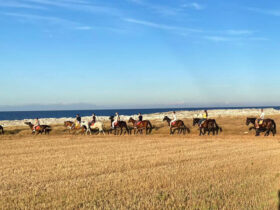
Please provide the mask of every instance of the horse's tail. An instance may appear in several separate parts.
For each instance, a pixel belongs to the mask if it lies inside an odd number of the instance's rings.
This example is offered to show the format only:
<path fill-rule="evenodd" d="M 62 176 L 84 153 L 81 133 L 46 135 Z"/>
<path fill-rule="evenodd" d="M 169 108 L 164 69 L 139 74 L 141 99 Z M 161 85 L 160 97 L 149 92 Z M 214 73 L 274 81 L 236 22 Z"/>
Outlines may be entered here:
<path fill-rule="evenodd" d="M 217 123 L 215 119 L 214 122 L 215 123 L 217 132 L 219 131 L 222 132 L 223 131 L 222 127 L 220 127 Z"/>
<path fill-rule="evenodd" d="M 150 134 L 151 134 L 153 126 L 152 128 L 152 125 L 150 121 L 147 121 L 148 123 L 149 128 L 147 129 L 149 129 L 148 132 Z"/>
<path fill-rule="evenodd" d="M 190 134 L 190 129 L 186 126 L 184 125 L 186 131 L 187 129 L 188 134 Z"/>
<path fill-rule="evenodd" d="M 273 128 L 273 134 L 275 135 L 277 131 L 276 126 L 277 128 L 276 124 L 274 120 L 272 120 Z"/>

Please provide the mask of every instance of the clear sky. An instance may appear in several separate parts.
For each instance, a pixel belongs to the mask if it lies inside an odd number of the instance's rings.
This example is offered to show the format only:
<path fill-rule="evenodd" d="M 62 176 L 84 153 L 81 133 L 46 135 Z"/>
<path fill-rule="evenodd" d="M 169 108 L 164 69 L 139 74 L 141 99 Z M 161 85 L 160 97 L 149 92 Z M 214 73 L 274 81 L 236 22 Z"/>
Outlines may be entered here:
<path fill-rule="evenodd" d="M 0 39 L 0 105 L 57 104 L 76 104 L 81 103 L 94 104 L 100 107 L 130 107 L 182 105 L 186 106 L 245 105 L 277 105 L 280 101 L 280 47 L 280 0 L 250 0 L 202 0 L 196 1 L 180 0 L 40 0 L 0 0 L 0 24 L 1 28 Z"/>

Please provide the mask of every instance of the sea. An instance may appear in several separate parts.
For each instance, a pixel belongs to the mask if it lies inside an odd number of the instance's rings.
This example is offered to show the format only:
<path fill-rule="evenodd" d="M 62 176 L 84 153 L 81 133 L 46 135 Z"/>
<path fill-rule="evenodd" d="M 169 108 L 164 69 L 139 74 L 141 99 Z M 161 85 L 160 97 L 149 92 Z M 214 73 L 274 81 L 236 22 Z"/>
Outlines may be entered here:
<path fill-rule="evenodd" d="M 82 117 L 87 116 L 91 116 L 93 112 L 98 116 L 112 116 L 117 112 L 121 115 L 134 115 L 139 113 L 146 114 L 150 114 L 166 112 L 175 111 L 194 111 L 203 110 L 208 109 L 206 110 L 223 109 L 253 109 L 258 108 L 256 109 L 267 108 L 272 108 L 280 110 L 279 106 L 269 106 L 265 107 L 211 107 L 189 108 L 168 108 L 136 109 L 115 109 L 93 110 L 70 110 L 48 111 L 10 111 L 0 112 L 0 121 L 9 120 L 19 120 L 41 118 L 66 118 L 75 117 L 77 113 Z"/>

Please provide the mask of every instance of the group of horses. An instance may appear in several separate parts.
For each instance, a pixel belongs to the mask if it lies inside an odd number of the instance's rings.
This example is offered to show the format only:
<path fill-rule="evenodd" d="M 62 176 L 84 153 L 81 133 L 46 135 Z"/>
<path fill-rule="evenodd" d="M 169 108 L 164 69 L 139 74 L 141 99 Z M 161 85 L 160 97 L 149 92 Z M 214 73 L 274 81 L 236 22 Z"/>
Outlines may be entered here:
<path fill-rule="evenodd" d="M 119 121 L 115 123 L 113 127 L 106 131 L 109 134 L 121 135 L 124 134 L 132 134 L 132 130 L 136 134 L 151 134 L 153 128 L 154 128 L 149 120 L 137 121 L 131 117 L 130 117 L 127 124 L 125 121 Z M 64 126 L 69 130 L 69 134 L 72 130 L 74 133 L 79 132 L 83 134 L 92 134 L 96 131 L 98 132 L 95 134 L 101 134 L 105 135 L 105 126 L 103 122 L 99 122 L 91 123 L 83 121 L 79 124 L 76 125 L 76 123 L 72 121 L 64 121 Z M 263 132 L 265 133 L 265 136 L 269 136 L 271 132 L 274 137 L 276 133 L 276 122 L 272 119 L 264 119 L 257 127 L 256 122 L 257 118 L 246 118 L 246 126 L 252 125 L 248 130 L 255 130 L 257 137 Z M 200 126 L 200 118 L 193 118 L 193 126 L 199 126 L 199 135 L 217 135 L 224 130 L 218 125 L 215 119 L 206 119 Z M 176 120 L 174 123 L 169 117 L 165 116 L 162 121 L 166 121 L 169 127 L 169 131 L 170 135 L 177 133 L 178 134 L 183 134 L 190 133 L 190 128 L 187 127 L 182 120 Z M 34 125 L 30 122 L 25 122 L 25 124 L 29 126 L 32 131 L 32 134 L 48 134 L 52 131 L 52 127 L 48 125 L 42 125 L 36 126 L 34 131 Z M 4 135 L 4 128 L 0 124 L 0 135 Z M 114 121 L 114 116 L 110 116 L 109 119 L 112 125 Z M 133 126 L 132 128 L 128 126 L 130 122 Z"/>

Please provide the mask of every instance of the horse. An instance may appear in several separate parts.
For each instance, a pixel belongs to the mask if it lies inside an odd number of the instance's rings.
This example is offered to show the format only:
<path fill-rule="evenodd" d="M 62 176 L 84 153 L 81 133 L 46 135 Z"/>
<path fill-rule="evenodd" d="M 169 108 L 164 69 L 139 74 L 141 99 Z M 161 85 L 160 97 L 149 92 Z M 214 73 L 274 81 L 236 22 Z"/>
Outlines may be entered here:
<path fill-rule="evenodd" d="M 25 124 L 29 126 L 32 131 L 32 134 L 37 134 L 35 135 L 42 134 L 44 133 L 45 135 L 50 133 L 51 129 L 52 130 L 51 126 L 47 125 L 42 125 L 36 126 L 35 131 L 34 128 L 33 130 L 34 126 L 31 122 L 25 122 Z"/>
<path fill-rule="evenodd" d="M 176 130 L 178 130 L 177 134 L 179 134 L 183 133 L 185 136 L 187 130 L 188 133 L 190 133 L 190 129 L 186 127 L 183 121 L 181 120 L 177 120 L 173 123 L 170 126 L 171 120 L 169 117 L 165 116 L 163 119 L 163 121 L 166 121 L 170 127 L 170 135 L 174 134 Z"/>
<path fill-rule="evenodd" d="M 130 134 L 130 132 L 128 128 L 127 123 L 124 121 L 119 121 L 116 123 L 117 124 L 113 126 L 115 127 L 111 129 L 114 130 L 114 134 L 117 135 L 117 131 L 118 127 L 121 131 L 120 130 L 120 135 L 122 135 L 123 131 L 124 128 L 126 133 L 127 131 L 127 134 Z M 112 124 L 114 121 L 114 116 L 110 116 L 109 118 L 111 122 L 111 127 L 112 125 Z"/>
<path fill-rule="evenodd" d="M 0 125 L 0 135 L 4 135 L 4 126 Z"/>
<path fill-rule="evenodd" d="M 89 121 L 87 124 L 83 122 L 82 121 L 82 125 L 85 125 L 86 127 L 86 131 L 87 135 L 89 133 L 91 135 L 93 130 L 98 129 L 98 134 L 103 133 L 103 135 L 105 135 L 104 128 L 104 124 L 101 122 L 96 122 L 93 124 L 92 125 Z"/>
<path fill-rule="evenodd" d="M 77 126 L 76 126 L 74 122 L 70 121 L 65 121 L 64 124 L 65 127 L 69 129 L 69 135 L 71 131 L 71 130 L 78 131 L 76 130 L 81 130 L 81 133 L 84 134 L 86 133 L 88 126 L 85 122 L 82 122 L 81 125 Z"/>
<path fill-rule="evenodd" d="M 246 124 L 248 127 L 251 123 L 252 124 L 254 125 L 248 129 L 250 130 L 255 129 L 256 131 L 256 136 L 259 136 L 261 132 L 265 132 L 265 136 L 269 136 L 271 131 L 274 137 L 276 133 L 276 124 L 274 120 L 270 119 L 264 119 L 262 124 L 258 126 L 260 127 L 258 128 L 256 128 L 256 122 L 257 118 L 247 118 L 246 120 Z"/>
<path fill-rule="evenodd" d="M 221 132 L 223 131 L 221 127 L 217 126 L 219 125 L 217 124 L 215 119 L 206 119 L 202 125 L 200 126 L 199 131 L 200 129 L 200 134 L 198 135 L 205 135 L 207 131 L 209 136 L 212 131 L 213 136 L 214 135 L 218 135 L 219 131 Z M 194 125 L 199 124 L 200 118 L 194 118 L 193 121 L 193 126 L 196 126 Z"/>
<path fill-rule="evenodd" d="M 152 130 L 152 125 L 150 121 L 148 120 L 140 121 L 138 122 L 131 117 L 130 117 L 128 121 L 128 123 L 132 123 L 134 127 L 134 134 L 137 134 L 139 131 L 142 135 L 142 132 L 145 128 L 146 132 L 146 136 L 148 134 L 151 134 Z"/>

